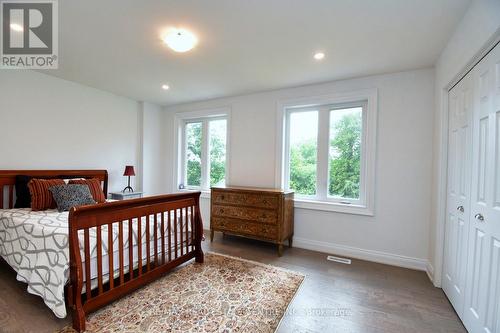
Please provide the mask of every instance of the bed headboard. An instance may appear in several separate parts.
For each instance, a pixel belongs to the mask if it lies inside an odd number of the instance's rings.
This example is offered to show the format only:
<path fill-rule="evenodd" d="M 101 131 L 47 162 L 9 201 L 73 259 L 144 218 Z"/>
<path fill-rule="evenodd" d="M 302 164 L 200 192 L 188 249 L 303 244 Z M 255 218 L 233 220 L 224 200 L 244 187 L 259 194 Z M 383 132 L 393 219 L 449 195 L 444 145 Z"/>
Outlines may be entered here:
<path fill-rule="evenodd" d="M 0 170 L 0 208 L 13 208 L 14 204 L 15 195 L 14 191 L 15 187 L 16 175 L 22 175 L 46 178 L 97 178 L 101 180 L 104 193 L 107 199 L 108 177 L 107 170 Z"/>

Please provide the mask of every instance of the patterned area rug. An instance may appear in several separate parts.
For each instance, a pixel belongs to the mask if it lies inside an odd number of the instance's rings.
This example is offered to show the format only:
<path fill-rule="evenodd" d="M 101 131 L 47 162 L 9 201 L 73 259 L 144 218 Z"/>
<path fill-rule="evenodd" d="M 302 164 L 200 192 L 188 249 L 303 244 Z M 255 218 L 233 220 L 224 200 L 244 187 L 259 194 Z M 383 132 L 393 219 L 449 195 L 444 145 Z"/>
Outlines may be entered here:
<path fill-rule="evenodd" d="M 227 333 L 234 332 L 271 333 L 275 331 L 289 304 L 293 298 L 304 278 L 302 274 L 255 262 L 213 253 L 207 253 L 204 264 L 191 263 L 88 316 L 87 321 L 87 332 L 222 332 Z M 71 328 L 67 327 L 60 332 L 74 332 Z"/>

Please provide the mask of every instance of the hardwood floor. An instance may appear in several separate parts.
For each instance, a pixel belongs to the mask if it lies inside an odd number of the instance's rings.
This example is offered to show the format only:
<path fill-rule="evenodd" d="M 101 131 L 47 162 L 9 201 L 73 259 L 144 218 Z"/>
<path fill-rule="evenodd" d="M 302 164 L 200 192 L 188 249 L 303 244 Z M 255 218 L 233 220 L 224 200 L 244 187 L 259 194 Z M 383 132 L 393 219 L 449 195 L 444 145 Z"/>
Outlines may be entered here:
<path fill-rule="evenodd" d="M 416 271 L 358 260 L 353 260 L 351 265 L 337 263 L 326 261 L 326 254 L 294 248 L 290 249 L 286 248 L 282 257 L 277 256 L 276 249 L 273 245 L 231 236 L 222 237 L 221 233 L 216 233 L 214 242 L 204 241 L 205 250 L 232 255 L 305 273 L 306 278 L 290 306 L 279 328 L 279 333 L 305 332 L 309 333 L 316 332 L 413 332 L 417 333 L 433 332 L 466 332 L 464 328 L 441 289 L 434 288 L 424 272 Z M 41 299 L 26 292 L 26 285 L 16 281 L 15 274 L 5 263 L 0 262 L 0 332 L 54 332 L 68 324 L 71 319 L 57 319 L 43 303 Z"/>

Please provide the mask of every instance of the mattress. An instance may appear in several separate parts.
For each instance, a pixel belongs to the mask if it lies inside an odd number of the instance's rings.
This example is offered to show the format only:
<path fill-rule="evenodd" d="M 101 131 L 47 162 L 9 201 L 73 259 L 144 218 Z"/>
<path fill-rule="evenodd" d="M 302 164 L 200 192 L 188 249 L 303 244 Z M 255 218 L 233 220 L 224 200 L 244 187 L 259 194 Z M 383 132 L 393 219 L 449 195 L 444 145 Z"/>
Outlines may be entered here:
<path fill-rule="evenodd" d="M 27 292 L 40 296 L 57 317 L 62 318 L 67 316 L 64 295 L 64 288 L 69 279 L 68 212 L 58 212 L 57 210 L 33 211 L 27 208 L 21 209 L 0 209 L 0 255 L 17 273 L 17 279 L 28 284 Z M 96 229 L 91 227 L 89 234 L 90 242 L 90 259 L 92 287 L 96 286 L 97 268 L 97 252 Z M 105 282 L 109 277 L 108 239 L 108 229 L 106 225 L 101 227 L 102 251 L 102 265 Z M 114 276 L 117 276 L 119 267 L 118 226 L 116 222 L 113 226 L 113 260 Z M 129 261 L 128 223 L 123 223 L 125 273 L 129 269 L 128 265 Z M 134 269 L 138 266 L 138 245 L 137 223 L 134 223 L 132 232 L 133 238 L 132 242 L 134 262 Z M 141 231 L 142 262 L 145 262 L 147 245 L 145 234 L 147 220 L 143 216 Z M 83 245 L 83 230 L 79 234 L 81 258 L 85 260 Z M 154 228 L 153 217 L 149 219 L 151 239 L 153 238 Z M 149 243 L 151 256 L 154 256 L 154 239 Z M 161 224 L 157 222 L 158 238 L 161 234 Z M 158 251 L 162 253 L 162 243 L 158 240 Z M 167 223 L 165 223 L 165 238 L 167 234 Z M 178 219 L 178 233 L 181 230 Z M 157 221 L 160 221 L 161 215 L 159 213 Z M 86 276 L 84 263 L 84 276 Z M 189 235 L 191 229 L 189 225 Z M 185 240 L 186 235 L 182 235 Z"/>

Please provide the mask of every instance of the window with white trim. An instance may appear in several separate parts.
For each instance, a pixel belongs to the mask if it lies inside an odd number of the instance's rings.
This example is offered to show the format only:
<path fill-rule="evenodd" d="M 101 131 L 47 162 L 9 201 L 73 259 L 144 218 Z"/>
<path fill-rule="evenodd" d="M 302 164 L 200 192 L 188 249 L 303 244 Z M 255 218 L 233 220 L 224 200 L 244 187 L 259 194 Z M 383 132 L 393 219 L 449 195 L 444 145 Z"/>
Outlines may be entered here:
<path fill-rule="evenodd" d="M 222 115 L 197 118 L 188 118 L 180 120 L 179 161 L 179 176 L 178 183 L 179 189 L 184 189 L 209 190 L 211 186 L 223 186 L 226 182 L 227 158 L 227 116 Z"/>
<path fill-rule="evenodd" d="M 323 99 L 316 103 L 287 104 L 283 109 L 284 113 L 283 142 L 282 184 L 284 188 L 295 192 L 296 207 L 336 211 L 368 215 L 373 215 L 374 198 L 374 190 L 376 111 L 376 94 L 371 94 L 344 98 Z"/>

